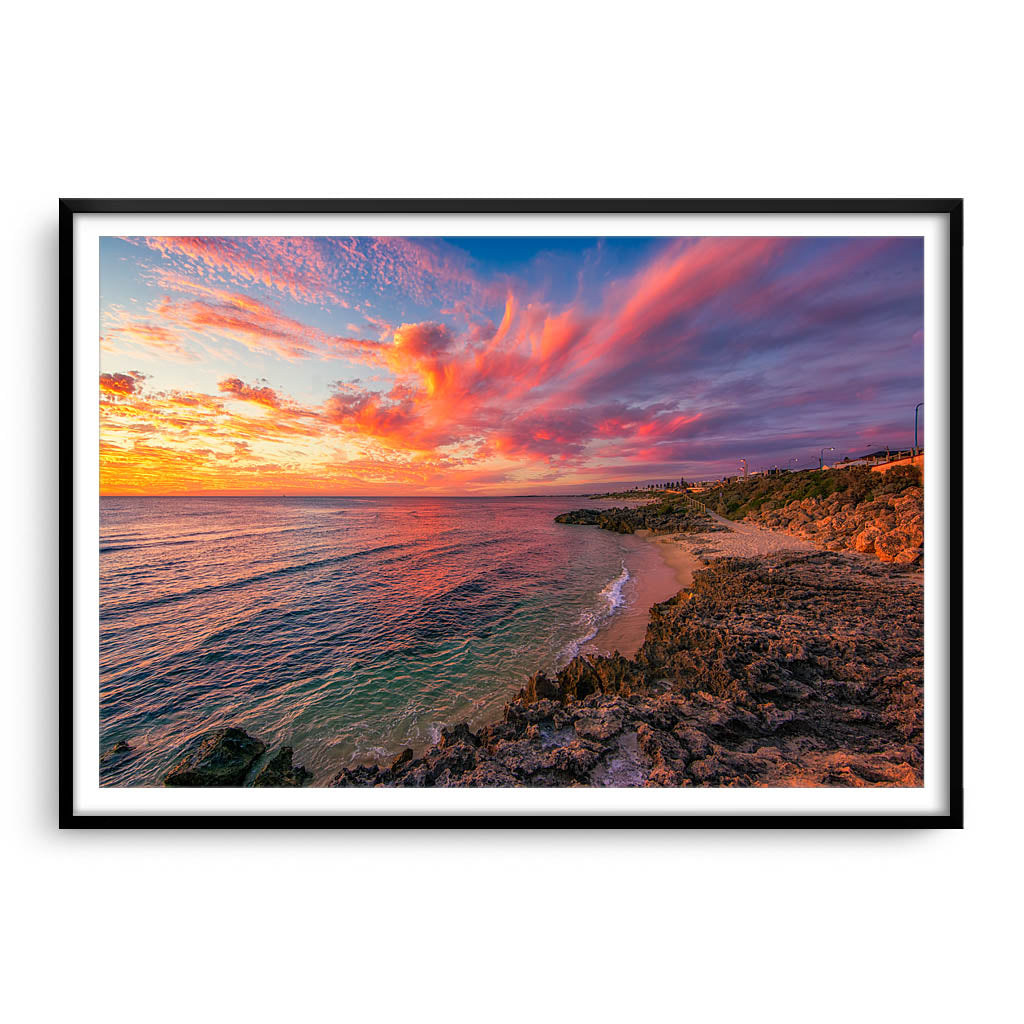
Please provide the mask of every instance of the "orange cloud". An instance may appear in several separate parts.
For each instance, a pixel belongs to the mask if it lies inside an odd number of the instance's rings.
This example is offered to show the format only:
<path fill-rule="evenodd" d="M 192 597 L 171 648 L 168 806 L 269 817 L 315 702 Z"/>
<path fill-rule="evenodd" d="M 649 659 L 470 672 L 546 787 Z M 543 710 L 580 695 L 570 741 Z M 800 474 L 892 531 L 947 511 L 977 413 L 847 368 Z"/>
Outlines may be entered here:
<path fill-rule="evenodd" d="M 117 354 L 124 354 L 139 349 L 177 361 L 198 361 L 199 355 L 189 347 L 187 340 L 174 328 L 154 323 L 149 317 L 143 314 L 132 313 L 117 307 L 109 307 L 102 312 L 100 344 L 102 350 Z"/>
<path fill-rule="evenodd" d="M 125 396 L 134 394 L 140 387 L 145 378 L 144 374 L 137 371 L 132 371 L 127 373 L 100 373 L 99 384 L 101 393 L 114 396 Z"/>
<path fill-rule="evenodd" d="M 281 409 L 283 404 L 281 399 L 273 389 L 269 387 L 256 388 L 246 384 L 237 377 L 227 377 L 218 382 L 219 391 L 226 393 L 232 397 L 248 401 L 274 409 Z"/>
<path fill-rule="evenodd" d="M 629 479 L 638 466 L 676 465 L 711 439 L 725 452 L 724 441 L 791 408 L 791 438 L 814 432 L 799 420 L 809 407 L 827 406 L 837 390 L 819 371 L 808 384 L 808 341 L 819 326 L 888 323 L 915 301 L 916 281 L 891 275 L 887 292 L 873 278 L 852 288 L 845 282 L 894 248 L 874 240 L 852 243 L 827 261 L 814 249 L 794 260 L 795 271 L 782 271 L 792 238 L 669 239 L 639 270 L 559 305 L 507 278 L 478 282 L 468 261 L 442 246 L 411 239 L 163 238 L 144 241 L 161 262 L 147 273 L 164 295 L 143 312 L 106 311 L 103 339 L 106 352 L 145 351 L 184 360 L 212 354 L 232 368 L 252 363 L 249 353 L 318 362 L 341 358 L 373 369 L 364 381 L 338 382 L 322 404 L 302 405 L 271 384 L 232 373 L 219 379 L 216 392 L 147 390 L 137 372 L 104 373 L 100 381 L 104 438 L 112 443 L 107 480 L 127 486 L 126 468 L 136 457 L 150 486 L 162 467 L 194 486 L 236 488 L 306 479 L 309 489 L 354 487 L 362 480 L 420 487 L 514 485 L 517 480 L 586 479 L 598 459 L 603 473 Z M 333 334 L 274 307 L 283 296 L 310 305 L 347 303 L 357 283 L 361 301 L 344 320 L 363 318 L 378 336 L 374 340 Z M 433 315 L 392 324 L 369 312 L 368 296 L 390 288 L 421 302 L 441 294 Z M 766 351 L 772 353 L 775 377 L 762 385 Z M 870 380 L 856 390 L 884 398 L 890 385 L 870 390 Z M 842 364 L 829 348 L 830 367 Z"/>
<path fill-rule="evenodd" d="M 107 350 L 120 351 L 117 343 L 126 343 L 184 359 L 198 360 L 197 349 L 213 350 L 213 339 L 222 339 L 255 353 L 274 355 L 287 360 L 342 358 L 373 360 L 381 357 L 381 343 L 358 338 L 331 335 L 318 328 L 304 324 L 249 296 L 199 284 L 192 289 L 200 298 L 176 299 L 166 296 L 143 313 L 129 313 L 119 309 L 109 311 L 102 341 Z M 188 283 L 175 278 L 175 288 L 186 289 Z M 169 278 L 160 279 L 167 285 Z"/>

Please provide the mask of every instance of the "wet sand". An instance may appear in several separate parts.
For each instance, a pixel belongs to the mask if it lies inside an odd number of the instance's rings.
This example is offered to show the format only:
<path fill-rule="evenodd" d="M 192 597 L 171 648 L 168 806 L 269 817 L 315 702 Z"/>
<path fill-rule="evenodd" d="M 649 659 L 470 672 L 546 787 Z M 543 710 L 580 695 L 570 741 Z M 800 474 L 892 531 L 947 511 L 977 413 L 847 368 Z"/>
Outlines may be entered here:
<path fill-rule="evenodd" d="M 634 657 L 645 639 L 651 607 L 672 597 L 680 590 L 691 585 L 694 571 L 702 566 L 700 559 L 684 544 L 676 542 L 677 535 L 650 536 L 647 531 L 640 531 L 630 539 L 636 546 L 629 564 L 632 577 L 628 603 L 605 624 L 590 643 L 581 647 L 581 653 L 610 655 L 616 651 L 626 657 Z"/>
<path fill-rule="evenodd" d="M 704 564 L 695 552 L 694 535 L 682 534 L 650 535 L 648 531 L 638 531 L 638 536 L 643 536 L 647 541 L 655 546 L 664 562 L 673 572 L 680 588 L 688 588 L 692 583 L 694 572 Z M 711 536 L 721 536 L 716 534 Z"/>
<path fill-rule="evenodd" d="M 657 561 L 639 555 L 635 566 L 635 590 L 629 605 L 614 616 L 582 650 L 584 654 L 597 653 L 608 655 L 616 651 L 628 658 L 634 656 L 644 641 L 651 607 L 672 597 L 680 590 L 691 586 L 694 573 L 712 560 L 722 557 L 759 557 L 778 553 L 818 550 L 809 541 L 790 535 L 775 533 L 746 522 L 733 522 L 713 514 L 711 518 L 728 530 L 713 533 L 653 535 L 642 529 L 633 536 L 658 555 Z"/>
<path fill-rule="evenodd" d="M 629 535 L 628 566 L 635 586 L 628 603 L 598 636 L 600 652 L 591 646 L 552 676 L 539 672 L 505 709 L 502 720 L 474 735 L 463 723 L 443 733 L 441 742 L 417 759 L 411 749 L 391 765 L 363 765 L 337 775 L 332 786 L 769 786 L 774 787 L 919 786 L 923 783 L 921 593 L 910 574 L 868 558 L 821 551 L 805 539 L 715 517 L 720 533 Z M 649 610 L 692 583 L 694 571 L 706 565 L 701 586 L 685 600 Z M 616 650 L 625 657 L 592 658 Z M 751 654 L 756 649 L 757 671 L 751 671 Z"/>

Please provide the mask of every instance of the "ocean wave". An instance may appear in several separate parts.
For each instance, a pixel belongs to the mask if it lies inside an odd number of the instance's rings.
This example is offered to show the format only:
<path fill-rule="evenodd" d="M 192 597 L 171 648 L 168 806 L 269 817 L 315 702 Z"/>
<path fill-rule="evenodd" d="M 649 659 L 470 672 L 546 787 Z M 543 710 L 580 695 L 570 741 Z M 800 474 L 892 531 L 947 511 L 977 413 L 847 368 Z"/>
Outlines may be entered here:
<path fill-rule="evenodd" d="M 623 562 L 620 575 L 603 588 L 599 595 L 607 602 L 609 613 L 613 613 L 626 602 L 623 589 L 631 577 L 628 569 Z"/>
<path fill-rule="evenodd" d="M 598 596 L 603 605 L 595 611 L 587 610 L 581 613 L 579 623 L 586 631 L 574 638 L 560 650 L 556 659 L 556 667 L 560 667 L 578 656 L 583 647 L 596 637 L 601 628 L 625 602 L 624 587 L 631 577 L 628 569 L 623 562 L 620 575 L 603 587 Z"/>
<path fill-rule="evenodd" d="M 500 717 L 502 707 L 528 676 L 590 650 L 626 613 L 636 581 L 621 563 L 623 551 L 618 537 L 605 531 L 567 531 L 552 524 L 560 499 L 448 503 L 452 515 L 433 517 L 433 507 L 404 502 L 381 503 L 380 523 L 373 508 L 346 501 L 350 516 L 329 503 L 317 517 L 295 517 L 291 499 L 275 511 L 271 502 L 206 502 L 212 517 L 175 523 L 166 506 L 143 501 L 105 508 L 101 547 L 122 550 L 102 557 L 100 730 L 102 751 L 123 738 L 140 751 L 136 758 L 101 768 L 104 785 L 159 785 L 163 773 L 198 730 L 242 719 L 268 744 L 288 743 L 321 783 L 350 761 L 386 760 L 408 746 L 418 750 L 439 740 L 441 722 Z"/>
<path fill-rule="evenodd" d="M 231 591 L 257 583 L 261 583 L 280 577 L 304 573 L 308 570 L 350 561 L 372 555 L 408 547 L 403 543 L 394 543 L 312 561 L 288 565 L 223 583 L 195 587 L 179 592 L 136 602 L 118 605 L 104 611 L 105 617 L 118 618 L 142 610 L 161 606 L 213 593 Z"/>
<path fill-rule="evenodd" d="M 100 553 L 105 553 L 126 550 L 140 550 L 152 548 L 161 548 L 193 544 L 198 542 L 192 540 L 160 540 L 155 542 L 128 544 L 101 544 L 99 549 Z"/>
<path fill-rule="evenodd" d="M 560 650 L 554 666 L 558 668 L 573 660 L 580 652 L 584 645 L 595 638 L 599 630 L 598 618 L 589 612 L 581 614 L 581 622 L 589 626 L 586 633 L 571 640 Z"/>

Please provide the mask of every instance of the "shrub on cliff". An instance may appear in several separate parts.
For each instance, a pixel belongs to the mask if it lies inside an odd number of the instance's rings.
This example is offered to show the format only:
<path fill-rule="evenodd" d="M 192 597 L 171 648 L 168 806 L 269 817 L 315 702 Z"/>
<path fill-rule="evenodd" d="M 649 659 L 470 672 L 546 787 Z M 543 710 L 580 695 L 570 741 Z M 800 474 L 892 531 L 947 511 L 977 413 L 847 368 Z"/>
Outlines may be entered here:
<path fill-rule="evenodd" d="M 873 555 L 883 561 L 913 564 L 921 560 L 923 549 L 923 491 L 918 470 L 900 467 L 885 474 L 872 474 L 869 470 L 847 471 L 854 474 L 849 480 L 824 480 L 808 494 L 806 488 L 797 487 L 780 495 L 792 499 L 784 504 L 762 501 L 758 509 L 751 507 L 746 517 L 768 529 L 789 533 L 811 541 L 818 547 L 833 551 L 849 550 Z"/>
<path fill-rule="evenodd" d="M 917 467 L 904 466 L 892 469 L 885 473 L 875 473 L 866 467 L 817 471 L 813 470 L 770 476 L 758 476 L 729 482 L 705 492 L 701 497 L 711 510 L 729 519 L 740 520 L 753 513 L 780 509 L 795 501 L 827 498 L 837 495 L 844 504 L 859 504 L 881 496 L 898 495 L 911 488 L 921 486 L 921 473 Z"/>

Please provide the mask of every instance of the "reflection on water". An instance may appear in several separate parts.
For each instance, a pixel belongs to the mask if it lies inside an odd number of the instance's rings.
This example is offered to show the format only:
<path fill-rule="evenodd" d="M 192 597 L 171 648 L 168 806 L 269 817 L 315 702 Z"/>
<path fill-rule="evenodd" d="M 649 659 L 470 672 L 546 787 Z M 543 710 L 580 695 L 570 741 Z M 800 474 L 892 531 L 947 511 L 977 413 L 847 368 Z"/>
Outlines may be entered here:
<path fill-rule="evenodd" d="M 320 782 L 352 760 L 386 756 L 406 746 L 421 747 L 436 737 L 439 726 L 466 717 L 477 722 L 495 717 L 530 673 L 562 663 L 578 651 L 635 646 L 646 622 L 646 607 L 675 589 L 653 546 L 595 529 L 554 524 L 553 515 L 580 502 L 563 498 L 472 499 L 266 498 L 105 498 L 101 500 L 100 749 L 128 739 L 136 755 L 104 770 L 103 783 L 154 785 L 192 734 L 220 725 L 237 724 L 271 744 L 290 743 Z"/>

